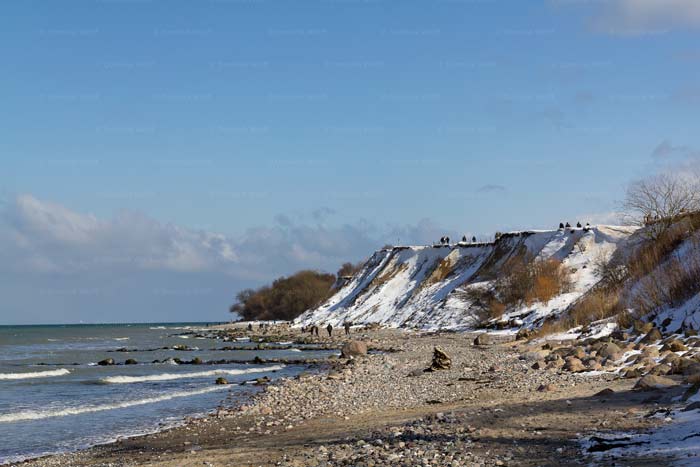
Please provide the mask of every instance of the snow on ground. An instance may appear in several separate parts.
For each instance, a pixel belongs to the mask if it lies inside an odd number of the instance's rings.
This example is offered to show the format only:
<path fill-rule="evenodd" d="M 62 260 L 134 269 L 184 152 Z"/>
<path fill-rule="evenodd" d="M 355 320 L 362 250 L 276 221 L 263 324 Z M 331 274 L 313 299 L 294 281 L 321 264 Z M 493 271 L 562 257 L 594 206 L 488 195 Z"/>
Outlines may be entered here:
<path fill-rule="evenodd" d="M 491 281 L 504 271 L 504 265 L 510 258 L 527 253 L 538 259 L 557 258 L 572 271 L 573 290 L 555 297 L 551 302 L 509 311 L 503 318 L 532 329 L 546 317 L 565 310 L 598 282 L 595 264 L 600 257 L 608 257 L 634 232 L 635 228 L 601 226 L 589 229 L 572 229 L 548 231 L 509 232 L 495 242 L 489 243 L 401 247 L 380 250 L 370 258 L 359 273 L 327 301 L 317 308 L 306 312 L 295 321 L 296 325 L 327 323 L 337 326 L 346 321 L 356 323 L 378 323 L 392 327 L 408 327 L 428 330 L 437 329 L 465 330 L 474 328 L 479 321 L 470 298 L 470 289 L 490 286 Z"/>
<path fill-rule="evenodd" d="M 663 456 L 668 458 L 668 465 L 688 467 L 689 466 L 700 466 L 700 406 L 695 407 L 694 404 L 700 404 L 700 395 L 696 394 L 688 400 L 688 404 L 684 408 L 661 413 L 657 416 L 662 416 L 665 424 L 658 428 L 647 433 L 610 433 L 590 435 L 582 439 L 582 445 L 583 451 L 591 455 L 594 460 L 593 465 L 609 465 L 616 460 L 624 465 L 634 465 L 634 459 L 649 456 Z M 601 445 L 616 446 L 599 452 Z"/>

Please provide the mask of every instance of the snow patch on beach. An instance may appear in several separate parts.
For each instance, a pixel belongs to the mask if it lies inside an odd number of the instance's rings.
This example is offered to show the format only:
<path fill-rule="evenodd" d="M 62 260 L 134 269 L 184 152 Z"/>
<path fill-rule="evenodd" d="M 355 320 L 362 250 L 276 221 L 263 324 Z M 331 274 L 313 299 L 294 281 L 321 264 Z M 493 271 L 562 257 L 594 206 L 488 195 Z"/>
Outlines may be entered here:
<path fill-rule="evenodd" d="M 625 464 L 634 465 L 634 458 L 663 457 L 669 461 L 664 465 L 683 466 L 700 466 L 700 409 L 686 410 L 681 409 L 672 411 L 664 417 L 664 424 L 658 428 L 646 433 L 597 433 L 583 438 L 581 444 L 584 452 L 588 454 L 595 460 L 595 464 L 604 463 L 609 466 L 614 461 L 619 461 Z M 696 395 L 689 399 L 687 403 L 700 402 L 700 396 Z M 600 451 L 600 446 L 604 446 L 604 450 Z"/>

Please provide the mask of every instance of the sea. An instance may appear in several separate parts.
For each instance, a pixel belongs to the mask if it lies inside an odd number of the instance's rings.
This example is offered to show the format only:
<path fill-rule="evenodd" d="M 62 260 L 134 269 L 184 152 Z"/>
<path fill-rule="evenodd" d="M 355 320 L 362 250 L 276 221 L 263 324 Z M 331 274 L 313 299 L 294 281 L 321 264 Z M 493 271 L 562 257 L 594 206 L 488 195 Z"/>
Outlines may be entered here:
<path fill-rule="evenodd" d="M 335 352 L 327 350 L 302 350 L 294 348 L 291 343 L 280 343 L 284 348 L 280 350 L 257 350 L 257 344 L 243 339 L 234 343 L 246 350 L 217 350 L 229 344 L 206 336 L 207 323 L 155 323 L 150 324 L 5 326 L 0 326 L 0 458 L 0 466 L 45 455 L 77 450 L 127 437 L 151 433 L 181 424 L 188 417 L 204 416 L 222 405 L 229 406 L 240 403 L 260 389 L 256 386 L 242 383 L 266 376 L 273 380 L 298 374 L 308 368 L 302 365 L 254 364 L 195 365 L 177 364 L 172 359 L 187 361 L 197 357 L 204 361 L 219 360 L 244 360 L 278 358 L 298 359 L 327 357 Z M 115 359 L 116 366 L 101 366 L 96 363 L 109 358 Z M 215 385 L 217 377 L 224 377 L 231 385 Z M 127 358 L 137 360 L 136 365 L 123 365 Z"/>

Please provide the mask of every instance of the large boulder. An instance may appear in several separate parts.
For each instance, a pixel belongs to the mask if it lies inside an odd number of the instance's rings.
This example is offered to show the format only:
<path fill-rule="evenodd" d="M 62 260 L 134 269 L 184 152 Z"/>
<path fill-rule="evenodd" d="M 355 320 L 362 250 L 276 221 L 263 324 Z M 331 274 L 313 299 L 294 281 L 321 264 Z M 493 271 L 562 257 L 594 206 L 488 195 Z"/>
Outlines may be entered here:
<path fill-rule="evenodd" d="M 114 359 L 110 358 L 108 358 L 98 362 L 98 365 L 101 366 L 110 366 L 115 365 L 115 363 Z"/>
<path fill-rule="evenodd" d="M 635 367 L 637 368 L 632 368 L 627 370 L 624 374 L 624 378 L 630 379 L 637 378 L 643 376 L 645 372 L 643 368 L 641 367 Z"/>
<path fill-rule="evenodd" d="M 700 374 L 700 364 L 693 360 L 687 359 L 683 359 L 676 362 L 674 366 L 673 365 L 674 374 L 681 374 L 687 376 L 696 374 Z"/>
<path fill-rule="evenodd" d="M 600 371 L 604 368 L 603 367 L 600 362 L 599 362 L 595 359 L 590 359 L 586 362 L 586 366 L 589 371 Z"/>
<path fill-rule="evenodd" d="M 474 340 L 474 345 L 480 346 L 489 345 L 490 343 L 490 338 L 488 334 L 486 333 L 480 333 Z"/>
<path fill-rule="evenodd" d="M 671 374 L 677 375 L 681 375 L 685 374 L 685 370 L 690 367 L 691 364 L 698 364 L 693 360 L 681 357 L 677 357 L 679 358 L 673 360 L 671 364 Z"/>
<path fill-rule="evenodd" d="M 634 387 L 634 389 L 645 391 L 648 391 L 662 389 L 666 389 L 676 385 L 676 382 L 672 379 L 661 376 L 647 375 L 639 379 L 639 380 Z"/>
<path fill-rule="evenodd" d="M 346 358 L 352 358 L 367 355 L 368 350 L 365 342 L 352 340 L 347 342 L 342 346 L 341 351 L 341 357 Z"/>
<path fill-rule="evenodd" d="M 535 362 L 543 360 L 551 353 L 547 350 L 535 350 L 533 351 L 526 352 L 522 355 L 522 359 L 528 361 Z"/>
<path fill-rule="evenodd" d="M 614 361 L 619 360 L 622 355 L 622 351 L 619 346 L 615 344 L 610 342 L 611 343 L 606 343 L 599 348 L 597 354 L 598 355 L 604 358 L 610 359 Z"/>
<path fill-rule="evenodd" d="M 676 352 L 687 351 L 688 349 L 680 340 L 676 339 L 673 339 L 669 341 L 662 347 L 662 350 L 669 350 L 672 352 Z"/>
<path fill-rule="evenodd" d="M 567 356 L 571 356 L 575 357 L 579 359 L 583 359 L 587 356 L 585 349 L 581 346 L 576 346 L 571 349 Z"/>
<path fill-rule="evenodd" d="M 571 372 L 582 372 L 587 370 L 581 360 L 575 357 L 567 357 L 565 362 L 564 369 Z"/>
<path fill-rule="evenodd" d="M 441 349 L 439 347 L 435 347 L 434 349 L 432 362 L 429 370 L 445 370 L 451 368 L 451 360 L 449 356 Z"/>
<path fill-rule="evenodd" d="M 649 370 L 648 374 L 653 375 L 660 376 L 667 375 L 671 373 L 671 366 L 667 364 L 662 363 L 655 366 Z"/>
<path fill-rule="evenodd" d="M 654 327 L 642 338 L 640 342 L 645 344 L 654 343 L 662 339 L 662 335 L 660 331 L 656 328 Z"/>

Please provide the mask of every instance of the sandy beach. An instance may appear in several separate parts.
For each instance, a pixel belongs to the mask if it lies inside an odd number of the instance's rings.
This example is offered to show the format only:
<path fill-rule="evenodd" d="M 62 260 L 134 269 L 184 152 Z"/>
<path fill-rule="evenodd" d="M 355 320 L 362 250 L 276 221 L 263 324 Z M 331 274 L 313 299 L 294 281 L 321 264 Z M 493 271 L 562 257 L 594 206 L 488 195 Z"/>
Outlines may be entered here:
<path fill-rule="evenodd" d="M 319 466 L 425 466 L 580 465 L 586 461 L 581 452 L 580 438 L 589 432 L 642 430 L 660 422 L 646 415 L 677 394 L 670 390 L 651 398 L 648 393 L 630 391 L 637 379 L 622 379 L 608 373 L 580 373 L 533 369 L 533 348 L 512 341 L 474 346 L 474 334 L 446 333 L 428 334 L 394 330 L 356 331 L 350 338 L 366 342 L 371 350 L 367 357 L 332 359 L 319 370 L 270 385 L 243 405 L 224 407 L 205 419 L 190 420 L 184 426 L 155 434 L 127 439 L 71 454 L 53 456 L 22 463 L 24 467 L 57 466 Z M 450 369 L 428 372 L 435 346 L 441 348 L 451 359 Z M 297 331 L 280 328 L 265 333 L 277 340 L 308 340 Z M 661 459 L 635 459 L 634 465 L 660 465 Z M 342 345 L 346 337 L 319 338 L 323 343 Z"/>

